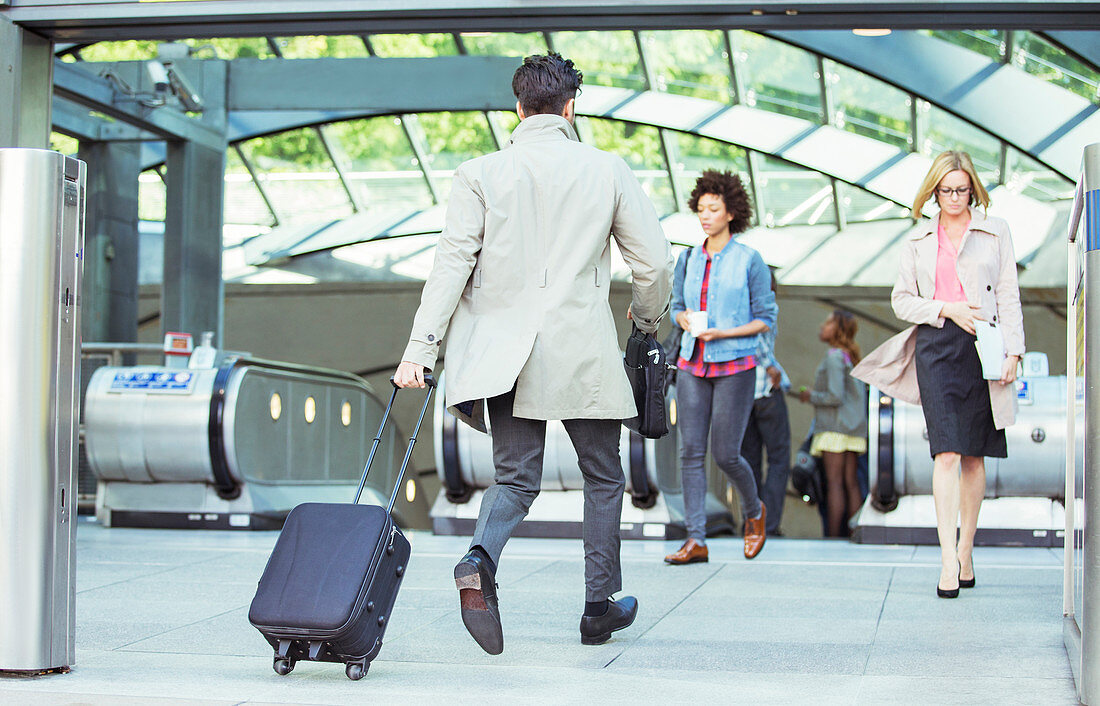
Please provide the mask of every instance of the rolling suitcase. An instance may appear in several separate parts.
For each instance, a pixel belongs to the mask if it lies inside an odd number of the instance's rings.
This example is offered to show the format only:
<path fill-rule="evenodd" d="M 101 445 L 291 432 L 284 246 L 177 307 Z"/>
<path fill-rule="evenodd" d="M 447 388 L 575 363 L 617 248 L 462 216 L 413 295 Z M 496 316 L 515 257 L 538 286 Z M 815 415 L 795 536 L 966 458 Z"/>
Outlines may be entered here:
<path fill-rule="evenodd" d="M 426 375 L 428 389 L 387 508 L 358 504 L 368 473 L 398 391 L 395 385 L 371 448 L 353 504 L 305 503 L 294 508 L 289 514 L 261 578 L 249 612 L 249 620 L 275 649 L 273 669 L 282 676 L 290 673 L 299 659 L 345 663 L 347 677 L 355 681 L 363 677 L 382 646 L 382 640 L 410 555 L 410 544 L 392 519 L 391 513 L 436 381 Z"/>

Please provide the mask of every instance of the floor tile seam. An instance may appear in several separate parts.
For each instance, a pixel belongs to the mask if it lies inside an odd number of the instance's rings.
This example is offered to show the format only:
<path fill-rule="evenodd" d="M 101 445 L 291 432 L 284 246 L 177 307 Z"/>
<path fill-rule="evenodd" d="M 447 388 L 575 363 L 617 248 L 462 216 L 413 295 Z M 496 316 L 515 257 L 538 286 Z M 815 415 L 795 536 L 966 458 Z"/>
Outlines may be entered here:
<path fill-rule="evenodd" d="M 867 648 L 867 652 L 861 675 L 861 679 L 867 675 L 867 669 L 870 663 L 871 657 L 874 651 L 877 638 L 885 610 L 885 606 L 888 598 L 896 570 L 896 568 L 891 570 L 886 589 L 883 593 L 879 614 L 875 626 L 870 643 Z"/>
<path fill-rule="evenodd" d="M 667 617 L 718 574 L 722 572 L 725 566 L 720 566 L 700 582 L 690 591 L 666 611 L 641 633 L 632 640 L 624 645 L 622 650 L 620 651 L 599 669 L 606 669 L 657 626 L 663 620 Z"/>
<path fill-rule="evenodd" d="M 161 570 L 138 576 L 132 576 L 95 587 L 88 588 L 77 591 L 77 595 L 106 588 L 133 581 L 155 577 L 191 565 L 173 565 L 167 566 Z"/>
<path fill-rule="evenodd" d="M 941 563 L 932 561 L 924 562 L 876 562 L 842 561 L 784 560 L 768 560 L 751 562 L 734 559 L 726 560 L 713 558 L 708 562 L 712 564 L 747 566 L 799 566 L 813 568 L 892 568 L 919 568 L 938 567 Z M 1060 565 L 1009 564 L 1000 563 L 998 564 L 982 564 L 983 569 L 1010 570 L 1027 570 L 1061 572 L 1064 568 Z M 651 563 L 639 561 L 635 563 L 646 564 Z M 624 560 L 624 564 L 631 563 Z"/>
<path fill-rule="evenodd" d="M 245 603 L 234 607 L 228 610 L 201 618 L 184 624 L 173 627 L 154 634 L 145 636 L 141 638 L 119 646 L 108 651 L 132 652 L 143 651 L 145 650 L 127 650 L 127 648 L 140 642 L 162 636 L 168 633 L 197 625 L 201 623 L 216 619 L 235 612 L 249 606 L 251 603 Z"/>

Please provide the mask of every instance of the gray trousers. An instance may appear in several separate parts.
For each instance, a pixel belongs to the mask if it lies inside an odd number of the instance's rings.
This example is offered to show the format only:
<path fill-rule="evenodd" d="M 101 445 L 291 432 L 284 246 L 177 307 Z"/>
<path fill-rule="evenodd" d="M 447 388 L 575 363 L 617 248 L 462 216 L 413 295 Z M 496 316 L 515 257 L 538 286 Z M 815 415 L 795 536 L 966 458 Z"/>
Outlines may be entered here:
<path fill-rule="evenodd" d="M 586 601 L 601 601 L 621 590 L 620 526 L 625 480 L 619 454 L 621 420 L 589 419 L 563 420 L 563 424 L 577 453 L 584 482 L 583 543 L 585 554 Z M 513 417 L 514 391 L 486 400 L 492 433 L 496 483 L 484 493 L 471 546 L 481 546 L 497 564 L 505 544 L 526 515 L 541 486 L 546 429 L 546 421 Z"/>
<path fill-rule="evenodd" d="M 780 527 L 790 469 L 790 428 L 787 407 L 783 390 L 776 387 L 769 395 L 755 400 L 742 444 L 742 455 L 752 468 L 761 500 L 767 505 L 766 532 L 773 535 Z M 766 481 L 763 471 L 763 452 L 766 448 L 767 464 Z"/>
<path fill-rule="evenodd" d="M 751 369 L 733 375 L 711 378 L 700 378 L 683 371 L 677 373 L 676 394 L 679 420 L 681 469 L 687 535 L 703 543 L 706 535 L 706 517 L 705 502 L 707 485 L 705 466 L 708 434 L 712 454 L 717 464 L 739 493 L 743 518 L 759 516 L 761 503 L 752 469 L 741 455 L 741 445 L 753 404 L 756 371 Z"/>

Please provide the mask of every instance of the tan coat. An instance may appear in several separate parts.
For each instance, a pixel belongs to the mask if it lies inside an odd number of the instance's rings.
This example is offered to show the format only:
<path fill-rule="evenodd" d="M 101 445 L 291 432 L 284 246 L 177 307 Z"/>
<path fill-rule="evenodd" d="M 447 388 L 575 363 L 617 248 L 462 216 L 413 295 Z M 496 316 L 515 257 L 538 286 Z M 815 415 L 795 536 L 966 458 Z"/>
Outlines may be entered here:
<path fill-rule="evenodd" d="M 1007 354 L 1021 356 L 1024 352 L 1024 334 L 1015 258 L 1009 227 L 1003 219 L 986 216 L 972 207 L 970 225 L 960 244 L 956 270 L 968 302 L 980 306 L 980 317 L 1000 326 Z M 938 216 L 917 224 L 903 247 L 898 277 L 892 292 L 892 304 L 897 317 L 915 324 L 926 324 L 941 328 L 946 320 L 939 315 L 944 302 L 934 301 Z M 914 361 L 916 325 L 888 340 L 862 360 L 852 371 L 853 375 L 891 396 L 913 404 L 921 404 Z M 1014 386 L 988 381 L 995 427 L 1000 429 L 1014 424 L 1017 400 Z"/>
<path fill-rule="evenodd" d="M 609 302 L 612 237 L 633 274 L 632 313 L 639 328 L 652 333 L 668 309 L 673 265 L 671 250 L 653 207 L 623 159 L 579 142 L 571 124 L 559 115 L 534 115 L 520 122 L 504 150 L 463 163 L 456 171 L 444 226 L 403 359 L 432 368 L 446 337 L 446 404 L 474 402 L 455 413 L 470 425 L 483 430 L 484 399 L 516 390 L 513 413 L 518 417 L 543 420 L 585 418 L 622 419 L 638 414 L 623 367 L 614 318 Z"/>

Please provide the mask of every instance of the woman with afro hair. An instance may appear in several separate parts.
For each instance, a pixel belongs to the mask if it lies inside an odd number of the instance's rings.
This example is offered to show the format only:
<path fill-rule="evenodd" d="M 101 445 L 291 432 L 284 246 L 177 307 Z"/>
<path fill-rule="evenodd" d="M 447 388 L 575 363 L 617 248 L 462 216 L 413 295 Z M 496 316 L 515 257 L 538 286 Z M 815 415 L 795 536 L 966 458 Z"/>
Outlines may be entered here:
<path fill-rule="evenodd" d="M 676 390 L 683 494 L 687 539 L 679 550 L 664 559 L 672 565 L 707 561 L 705 456 L 710 435 L 710 450 L 716 462 L 739 493 L 745 528 L 744 556 L 751 559 L 759 553 L 765 541 L 765 508 L 760 499 L 753 471 L 741 454 L 742 442 L 754 400 L 757 335 L 775 327 L 777 310 L 769 269 L 757 251 L 735 240 L 734 235 L 744 232 L 751 224 L 752 210 L 748 195 L 738 175 L 708 170 L 698 179 L 687 204 L 697 214 L 706 238 L 703 243 L 682 253 L 676 265 L 671 310 L 683 333 L 680 347 Z M 705 315 L 705 327 L 699 324 Z"/>

